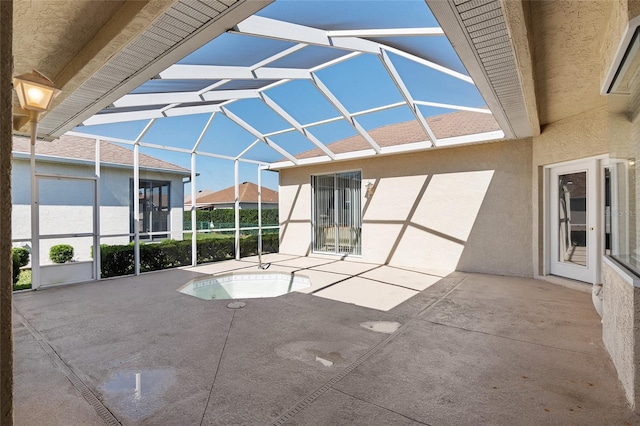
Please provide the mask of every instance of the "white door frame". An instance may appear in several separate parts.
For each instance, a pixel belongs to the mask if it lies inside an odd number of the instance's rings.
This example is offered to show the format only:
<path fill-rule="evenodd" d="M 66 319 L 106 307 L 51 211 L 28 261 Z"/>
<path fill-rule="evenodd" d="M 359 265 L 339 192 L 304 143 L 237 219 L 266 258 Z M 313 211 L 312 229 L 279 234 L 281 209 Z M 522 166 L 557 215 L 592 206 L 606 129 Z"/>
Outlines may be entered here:
<path fill-rule="evenodd" d="M 58 174 L 35 173 L 35 195 L 36 199 L 35 222 L 32 228 L 36 230 L 32 237 L 32 247 L 38 247 L 37 252 L 38 256 L 32 256 L 32 289 L 37 290 L 41 285 L 41 267 L 39 258 L 40 254 L 39 246 L 41 240 L 70 238 L 79 237 L 91 237 L 93 241 L 93 248 L 99 247 L 99 220 L 98 178 L 94 176 L 78 176 Z M 55 234 L 45 235 L 40 235 L 40 181 L 43 180 L 68 180 L 87 181 L 92 183 L 92 195 L 93 199 L 92 208 L 92 233 Z M 100 251 L 94 249 L 93 254 L 93 274 L 92 281 L 98 280 L 99 274 L 99 259 Z"/>
<path fill-rule="evenodd" d="M 608 163 L 608 155 L 597 156 L 548 165 L 544 166 L 543 193 L 543 275 L 557 275 L 593 284 L 601 281 L 601 260 L 604 253 L 603 247 L 604 217 L 604 200 L 603 169 Z M 588 201 L 587 235 L 588 255 L 586 268 L 572 265 L 561 265 L 558 271 L 558 263 L 554 260 L 558 255 L 557 246 L 553 248 L 558 234 L 552 234 L 552 230 L 557 233 L 557 218 L 552 217 L 551 207 L 558 205 L 552 202 L 552 197 L 558 197 L 558 188 L 551 179 L 559 174 L 575 172 L 585 171 L 592 176 L 588 180 L 587 187 Z"/>

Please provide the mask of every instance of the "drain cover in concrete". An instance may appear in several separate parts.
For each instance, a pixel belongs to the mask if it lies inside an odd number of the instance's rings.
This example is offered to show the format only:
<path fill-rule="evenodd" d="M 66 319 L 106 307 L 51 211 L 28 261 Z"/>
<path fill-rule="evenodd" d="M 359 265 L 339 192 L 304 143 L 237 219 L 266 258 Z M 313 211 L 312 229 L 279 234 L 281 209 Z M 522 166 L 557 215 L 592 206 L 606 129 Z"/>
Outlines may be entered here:
<path fill-rule="evenodd" d="M 359 325 L 363 327 L 376 332 L 384 333 L 388 334 L 392 334 L 402 325 L 398 322 L 382 321 L 371 321 L 369 322 L 364 322 Z"/>
<path fill-rule="evenodd" d="M 227 307 L 231 309 L 238 309 L 242 308 L 246 306 L 246 303 L 244 302 L 232 302 L 228 304 Z"/>

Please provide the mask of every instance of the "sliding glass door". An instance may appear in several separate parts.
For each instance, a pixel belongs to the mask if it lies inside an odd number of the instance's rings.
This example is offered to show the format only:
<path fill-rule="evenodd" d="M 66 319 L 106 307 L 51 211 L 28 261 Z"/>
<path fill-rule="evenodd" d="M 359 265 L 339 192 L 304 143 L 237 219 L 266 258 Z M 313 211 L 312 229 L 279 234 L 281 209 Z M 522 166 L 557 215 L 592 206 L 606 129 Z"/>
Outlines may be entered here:
<path fill-rule="evenodd" d="M 312 176 L 313 202 L 313 252 L 362 255 L 361 243 L 362 213 L 361 204 L 361 171 L 316 176 Z"/>

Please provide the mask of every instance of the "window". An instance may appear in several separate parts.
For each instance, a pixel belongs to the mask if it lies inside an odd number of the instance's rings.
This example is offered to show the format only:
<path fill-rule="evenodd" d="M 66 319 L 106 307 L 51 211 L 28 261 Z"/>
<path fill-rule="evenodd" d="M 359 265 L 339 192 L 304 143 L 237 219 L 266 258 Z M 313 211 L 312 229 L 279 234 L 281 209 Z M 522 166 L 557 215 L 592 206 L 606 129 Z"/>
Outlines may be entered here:
<path fill-rule="evenodd" d="M 314 252 L 362 255 L 361 238 L 362 219 L 361 202 L 361 171 L 317 176 L 312 176 L 313 204 L 312 211 L 313 219 L 313 233 L 314 239 L 312 243 Z"/>
<path fill-rule="evenodd" d="M 139 210 L 140 236 L 140 240 L 159 240 L 168 238 L 168 234 L 151 234 L 153 233 L 169 231 L 170 208 L 170 202 L 169 198 L 170 190 L 170 182 L 166 181 L 140 180 L 138 196 Z M 134 215 L 133 200 L 133 179 L 130 180 L 131 194 L 130 216 L 132 219 L 130 225 L 130 232 L 134 233 L 134 226 L 133 219 Z"/>

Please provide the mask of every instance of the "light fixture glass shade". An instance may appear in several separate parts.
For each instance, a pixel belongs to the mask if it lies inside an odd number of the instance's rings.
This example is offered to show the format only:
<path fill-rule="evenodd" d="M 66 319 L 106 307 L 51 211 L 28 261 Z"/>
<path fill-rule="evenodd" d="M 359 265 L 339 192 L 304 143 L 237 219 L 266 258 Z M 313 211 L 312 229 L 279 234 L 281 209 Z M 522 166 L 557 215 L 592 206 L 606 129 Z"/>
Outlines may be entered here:
<path fill-rule="evenodd" d="M 58 95 L 60 91 L 49 78 L 35 70 L 29 73 L 14 77 L 13 82 L 21 107 L 26 110 L 31 111 L 43 112 L 48 110 L 54 97 Z"/>

